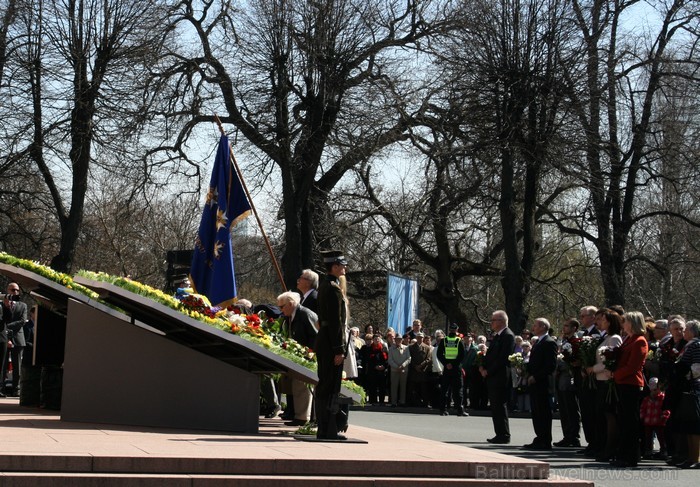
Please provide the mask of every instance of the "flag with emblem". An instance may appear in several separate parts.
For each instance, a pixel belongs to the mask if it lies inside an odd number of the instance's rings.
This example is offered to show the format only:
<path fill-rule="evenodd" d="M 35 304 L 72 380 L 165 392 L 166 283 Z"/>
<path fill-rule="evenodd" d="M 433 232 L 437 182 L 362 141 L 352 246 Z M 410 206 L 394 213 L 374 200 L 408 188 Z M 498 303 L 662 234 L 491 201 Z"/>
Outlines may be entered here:
<path fill-rule="evenodd" d="M 205 295 L 214 306 L 226 306 L 233 303 L 237 295 L 235 277 L 231 235 L 230 228 L 250 213 L 251 207 L 243 189 L 241 182 L 230 160 L 230 145 L 226 136 L 222 135 L 220 140 L 201 220 L 195 243 L 190 274 L 191 285 L 196 293 Z"/>

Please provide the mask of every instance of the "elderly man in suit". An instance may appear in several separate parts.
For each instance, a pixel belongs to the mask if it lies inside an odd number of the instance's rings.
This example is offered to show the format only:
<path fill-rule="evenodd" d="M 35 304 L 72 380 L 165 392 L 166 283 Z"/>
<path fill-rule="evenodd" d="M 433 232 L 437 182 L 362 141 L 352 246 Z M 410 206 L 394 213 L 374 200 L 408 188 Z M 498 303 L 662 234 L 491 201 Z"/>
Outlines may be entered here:
<path fill-rule="evenodd" d="M 9 350 L 13 364 L 12 395 L 17 395 L 18 393 L 22 355 L 23 350 L 26 344 L 25 342 L 23 328 L 27 319 L 27 305 L 20 301 L 21 297 L 19 284 L 12 282 L 8 284 L 5 296 L 2 305 L 2 325 L 0 333 L 0 355 L 2 367 L 3 388 L 7 367 L 7 355 L 9 343 L 13 344 Z M 0 393 L 0 397 L 4 397 L 4 393 Z"/>
<path fill-rule="evenodd" d="M 528 376 L 528 383 L 530 394 L 533 427 L 536 435 L 534 440 L 528 444 L 524 448 L 540 450 L 552 450 L 552 412 L 550 404 L 551 387 L 553 383 L 553 376 L 556 366 L 558 347 L 556 342 L 549 334 L 550 324 L 546 318 L 536 318 L 532 327 L 533 335 L 537 336 L 537 340 L 530 353 L 530 358 L 527 368 Z"/>
<path fill-rule="evenodd" d="M 285 292 L 277 297 L 277 304 L 285 318 L 285 326 L 288 336 L 303 346 L 310 348 L 314 347 L 316 338 L 318 317 L 314 312 L 300 304 L 300 296 L 294 292 Z M 287 425 L 298 426 L 304 425 L 310 420 L 312 399 L 312 395 L 307 383 L 292 378 L 291 384 L 294 401 L 294 419 L 286 423 Z"/>
<path fill-rule="evenodd" d="M 595 410 L 595 389 L 591 389 L 590 382 L 582 380 L 582 376 L 578 375 L 574 377 L 576 382 L 582 426 L 585 439 L 588 445 L 584 449 L 579 451 L 579 453 L 590 456 L 595 456 L 594 447 L 596 417 Z M 600 338 L 602 333 L 596 328 L 595 317 L 597 310 L 595 306 L 588 305 L 581 308 L 579 315 L 581 336 L 591 336 Z"/>
<path fill-rule="evenodd" d="M 509 385 L 511 380 L 510 373 L 510 364 L 508 357 L 513 353 L 515 344 L 515 337 L 513 333 L 508 327 L 508 316 L 505 311 L 499 310 L 493 313 L 491 319 L 491 327 L 493 334 L 491 344 L 485 356 L 483 365 L 479 367 L 479 372 L 486 381 L 488 394 L 492 415 L 492 419 L 496 436 L 486 441 L 497 444 L 505 444 L 510 443 L 510 433 L 507 408 Z"/>
<path fill-rule="evenodd" d="M 309 309 L 315 313 L 318 311 L 318 303 L 317 305 L 318 293 L 319 277 L 317 273 L 310 269 L 304 269 L 297 280 L 297 287 L 301 294 L 301 305 Z"/>

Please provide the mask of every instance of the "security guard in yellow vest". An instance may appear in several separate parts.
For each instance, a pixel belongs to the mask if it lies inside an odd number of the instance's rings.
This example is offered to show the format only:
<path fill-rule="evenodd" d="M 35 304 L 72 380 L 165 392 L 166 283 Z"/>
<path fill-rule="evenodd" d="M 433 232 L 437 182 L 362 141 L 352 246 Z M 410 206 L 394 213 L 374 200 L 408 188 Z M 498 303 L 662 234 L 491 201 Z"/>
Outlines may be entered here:
<path fill-rule="evenodd" d="M 458 334 L 458 325 L 453 323 L 449 328 L 449 335 L 441 341 L 437 349 L 438 359 L 442 364 L 444 368 L 442 376 L 442 384 L 443 400 L 441 409 L 441 413 L 444 417 L 448 415 L 447 409 L 450 404 L 450 397 L 453 400 L 459 416 L 468 416 L 468 413 L 464 410 L 463 401 L 463 374 L 461 365 L 465 354 L 465 348 L 463 342 Z"/>

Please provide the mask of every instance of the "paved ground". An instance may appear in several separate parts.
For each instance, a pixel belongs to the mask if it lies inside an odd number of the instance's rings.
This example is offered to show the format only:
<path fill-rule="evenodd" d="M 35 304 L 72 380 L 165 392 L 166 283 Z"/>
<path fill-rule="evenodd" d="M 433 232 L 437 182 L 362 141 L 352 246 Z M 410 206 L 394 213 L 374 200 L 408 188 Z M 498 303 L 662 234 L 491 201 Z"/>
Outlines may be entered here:
<path fill-rule="evenodd" d="M 700 471 L 681 470 L 671 467 L 660 461 L 643 461 L 638 469 L 613 469 L 575 454 L 576 448 L 557 449 L 550 452 L 535 452 L 522 449 L 522 445 L 531 442 L 533 438 L 531 420 L 527 418 L 510 418 L 512 441 L 510 445 L 490 445 L 485 439 L 493 436 L 492 424 L 490 416 L 473 416 L 464 418 L 453 416 L 443 417 L 436 414 L 421 414 L 405 412 L 394 412 L 388 408 L 375 408 L 371 410 L 353 410 L 350 415 L 350 424 L 440 441 L 449 444 L 512 455 L 549 462 L 552 474 L 594 482 L 597 487 L 630 487 L 628 483 L 633 482 L 635 487 L 651 486 L 696 487 L 700 481 Z M 553 435 L 556 441 L 562 438 L 560 425 L 555 421 Z"/>

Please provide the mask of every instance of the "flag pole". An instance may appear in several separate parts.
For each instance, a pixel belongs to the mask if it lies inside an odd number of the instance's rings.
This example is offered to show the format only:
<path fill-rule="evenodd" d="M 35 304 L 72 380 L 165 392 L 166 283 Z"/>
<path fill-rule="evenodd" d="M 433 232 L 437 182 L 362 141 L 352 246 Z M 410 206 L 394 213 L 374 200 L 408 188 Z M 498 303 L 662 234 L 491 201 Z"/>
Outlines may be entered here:
<path fill-rule="evenodd" d="M 269 254 L 276 271 L 284 293 L 288 290 L 284 281 L 282 273 L 272 248 L 268 237 L 265 231 L 261 220 L 258 214 L 255 206 L 237 162 L 231 146 L 229 145 L 230 160 L 236 172 L 244 190 L 265 242 Z M 222 136 L 226 135 L 221 122 L 217 114 L 214 114 L 214 118 Z"/>

